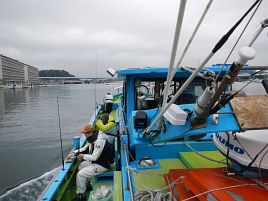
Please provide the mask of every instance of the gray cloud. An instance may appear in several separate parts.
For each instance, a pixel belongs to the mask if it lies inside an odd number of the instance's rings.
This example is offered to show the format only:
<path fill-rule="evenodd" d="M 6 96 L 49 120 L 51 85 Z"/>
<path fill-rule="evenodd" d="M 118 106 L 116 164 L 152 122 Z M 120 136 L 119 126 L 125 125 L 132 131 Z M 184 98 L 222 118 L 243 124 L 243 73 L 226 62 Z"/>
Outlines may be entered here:
<path fill-rule="evenodd" d="M 10 0 L 1 2 L 0 13 L 0 53 L 37 67 L 41 69 L 63 69 L 78 76 L 94 76 L 98 65 L 97 76 L 106 76 L 105 70 L 109 67 L 119 68 L 153 66 L 167 66 L 169 62 L 177 15 L 179 5 L 179 1 L 173 0 L 164 1 L 156 0 L 111 0 L 107 1 L 101 0 L 75 0 L 48 0 L 44 1 L 28 0 L 20 1 Z M 201 62 L 212 49 L 221 36 L 238 20 L 254 1 L 250 0 L 235 0 L 231 1 L 215 0 L 190 48 L 189 53 L 183 61 L 183 65 L 194 66 Z M 186 9 L 178 52 L 178 57 L 189 38 L 195 25 L 208 1 L 204 0 L 188 0 Z M 261 6 L 238 46 L 247 45 L 256 30 L 260 21 L 267 17 L 268 1 L 264 0 Z M 268 39 L 266 35 L 267 31 L 264 31 L 254 45 L 258 54 L 255 60 L 249 63 L 259 65 L 268 65 L 266 59 Z M 245 24 L 245 21 L 230 39 L 223 49 L 218 52 L 208 64 L 224 62 L 226 57 Z M 230 61 L 238 55 L 234 53 Z"/>

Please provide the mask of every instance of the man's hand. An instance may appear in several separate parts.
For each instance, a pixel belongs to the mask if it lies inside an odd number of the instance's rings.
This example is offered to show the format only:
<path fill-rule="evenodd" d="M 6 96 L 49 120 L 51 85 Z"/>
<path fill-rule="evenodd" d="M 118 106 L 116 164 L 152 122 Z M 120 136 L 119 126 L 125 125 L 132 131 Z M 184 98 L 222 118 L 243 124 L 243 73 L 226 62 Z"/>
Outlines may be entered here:
<path fill-rule="evenodd" d="M 77 159 L 80 161 L 84 160 L 83 159 L 83 155 L 85 154 L 79 154 L 78 156 L 77 154 Z"/>

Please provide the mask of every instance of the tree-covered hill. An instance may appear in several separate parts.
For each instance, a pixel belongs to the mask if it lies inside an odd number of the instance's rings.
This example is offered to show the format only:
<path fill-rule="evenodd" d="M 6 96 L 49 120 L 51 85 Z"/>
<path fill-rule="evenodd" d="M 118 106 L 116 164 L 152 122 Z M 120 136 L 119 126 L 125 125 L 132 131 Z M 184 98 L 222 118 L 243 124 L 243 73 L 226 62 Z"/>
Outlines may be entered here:
<path fill-rule="evenodd" d="M 75 77 L 75 76 L 64 70 L 43 70 L 39 71 L 39 77 Z"/>

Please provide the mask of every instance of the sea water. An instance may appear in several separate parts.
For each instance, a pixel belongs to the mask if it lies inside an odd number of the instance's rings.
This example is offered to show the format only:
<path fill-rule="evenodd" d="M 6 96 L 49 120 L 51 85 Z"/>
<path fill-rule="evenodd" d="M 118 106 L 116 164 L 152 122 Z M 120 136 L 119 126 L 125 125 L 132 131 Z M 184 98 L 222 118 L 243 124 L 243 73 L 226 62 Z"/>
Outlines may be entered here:
<path fill-rule="evenodd" d="M 61 156 L 59 130 L 59 121 L 57 103 L 57 96 L 59 101 L 59 106 L 63 148 L 65 158 L 73 147 L 72 140 L 73 136 L 79 135 L 80 131 L 89 120 L 95 109 L 95 98 L 98 105 L 102 104 L 104 95 L 109 91 L 110 92 L 119 85 L 113 84 L 108 84 L 60 85 L 54 85 L 38 88 L 16 89 L 0 89 L 0 181 L 0 200 L 36 200 L 51 179 L 61 167 Z"/>

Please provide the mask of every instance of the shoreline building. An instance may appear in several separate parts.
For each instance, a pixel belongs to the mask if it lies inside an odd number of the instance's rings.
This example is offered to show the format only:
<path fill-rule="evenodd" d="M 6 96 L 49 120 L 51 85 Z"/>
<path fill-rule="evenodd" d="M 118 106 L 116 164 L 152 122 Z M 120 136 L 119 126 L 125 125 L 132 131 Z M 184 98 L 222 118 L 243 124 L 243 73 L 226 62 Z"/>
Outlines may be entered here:
<path fill-rule="evenodd" d="M 16 85 L 20 85 L 24 87 L 28 87 L 30 85 L 35 85 L 40 83 L 39 78 L 39 72 L 38 68 L 29 65 L 3 55 L 0 55 L 0 85 L 12 85 L 14 88 Z"/>

